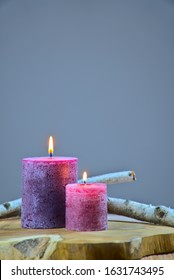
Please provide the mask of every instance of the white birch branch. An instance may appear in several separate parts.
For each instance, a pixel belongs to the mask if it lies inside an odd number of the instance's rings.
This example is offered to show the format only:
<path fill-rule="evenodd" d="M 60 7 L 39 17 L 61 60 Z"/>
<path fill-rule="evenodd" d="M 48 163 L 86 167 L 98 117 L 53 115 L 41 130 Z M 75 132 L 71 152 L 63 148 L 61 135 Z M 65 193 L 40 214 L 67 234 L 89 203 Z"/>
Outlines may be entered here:
<path fill-rule="evenodd" d="M 137 202 L 129 200 L 108 197 L 108 212 L 114 214 L 125 216 L 136 219 L 141 221 L 145 221 L 151 223 L 168 226 L 174 227 L 174 209 L 172 209 L 168 207 L 162 205 L 156 206 L 144 204 Z"/>
<path fill-rule="evenodd" d="M 0 205 L 0 218 L 4 218 L 16 216 L 20 216 L 21 212 L 21 198 L 8 202 L 6 202 Z"/>
<path fill-rule="evenodd" d="M 91 183 L 102 182 L 108 184 L 113 184 L 122 183 L 131 182 L 135 180 L 136 180 L 136 176 L 134 171 L 123 171 L 121 172 L 110 173 L 106 174 L 92 177 L 90 177 L 87 179 L 87 183 Z M 79 183 L 83 183 L 83 180 L 78 180 Z"/>
<path fill-rule="evenodd" d="M 111 173 L 93 177 L 89 177 L 87 181 L 87 183 L 97 182 L 103 182 L 107 184 L 121 183 L 126 182 L 130 182 L 134 180 L 136 180 L 135 172 L 133 171 L 122 171 L 124 172 L 119 172 Z M 21 198 L 17 199 L 12 201 L 6 202 L 0 205 L 0 218 L 5 218 L 9 217 L 16 216 L 20 215 L 21 211 Z M 83 180 L 78 180 L 79 183 L 83 182 Z"/>
<path fill-rule="evenodd" d="M 168 226 L 174 227 L 174 209 L 164 206 L 161 205 L 157 206 L 150 205 L 137 202 L 129 200 L 108 197 L 108 212 L 114 214 L 125 216 L 136 219 L 141 221 L 145 221 L 151 223 Z M 19 199 L 5 203 L 0 205 L 0 218 L 4 218 L 11 217 L 19 215 L 20 217 L 21 205 L 21 200 L 19 197 Z"/>

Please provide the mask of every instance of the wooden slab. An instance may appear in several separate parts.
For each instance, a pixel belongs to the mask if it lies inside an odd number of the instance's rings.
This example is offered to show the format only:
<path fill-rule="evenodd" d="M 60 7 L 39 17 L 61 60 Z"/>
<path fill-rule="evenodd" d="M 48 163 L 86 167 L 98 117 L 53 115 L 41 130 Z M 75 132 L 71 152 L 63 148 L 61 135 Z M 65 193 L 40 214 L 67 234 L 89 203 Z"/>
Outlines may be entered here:
<path fill-rule="evenodd" d="M 59 229 L 40 230 L 26 229 L 21 228 L 19 218 L 8 218 L 0 221 L 0 259 L 82 259 L 148 259 L 174 259 L 174 228 L 149 224 L 133 221 L 134 222 L 124 221 L 109 221 L 109 230 L 93 232 L 81 232 L 69 231 L 63 228 Z"/>

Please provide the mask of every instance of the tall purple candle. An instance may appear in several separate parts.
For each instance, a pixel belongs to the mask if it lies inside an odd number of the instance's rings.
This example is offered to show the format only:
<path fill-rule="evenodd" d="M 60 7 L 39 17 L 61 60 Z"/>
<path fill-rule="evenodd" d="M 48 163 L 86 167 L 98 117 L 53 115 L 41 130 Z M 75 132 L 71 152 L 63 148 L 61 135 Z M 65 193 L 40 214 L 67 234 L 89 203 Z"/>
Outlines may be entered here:
<path fill-rule="evenodd" d="M 69 157 L 52 157 L 52 153 L 50 157 L 46 157 L 26 158 L 22 160 L 23 171 L 22 174 L 22 196 L 21 219 L 22 227 L 29 228 L 56 228 L 65 227 L 65 186 L 69 183 L 73 183 L 77 182 L 78 170 L 78 159 Z"/>
<path fill-rule="evenodd" d="M 78 170 L 77 163 L 78 162 L 77 158 L 54 157 L 50 158 L 27 158 L 22 161 L 23 165 L 22 182 L 22 204 L 21 215 L 22 227 L 29 228 L 56 228 L 65 227 L 65 187 L 68 183 L 72 183 L 77 182 L 77 174 Z"/>

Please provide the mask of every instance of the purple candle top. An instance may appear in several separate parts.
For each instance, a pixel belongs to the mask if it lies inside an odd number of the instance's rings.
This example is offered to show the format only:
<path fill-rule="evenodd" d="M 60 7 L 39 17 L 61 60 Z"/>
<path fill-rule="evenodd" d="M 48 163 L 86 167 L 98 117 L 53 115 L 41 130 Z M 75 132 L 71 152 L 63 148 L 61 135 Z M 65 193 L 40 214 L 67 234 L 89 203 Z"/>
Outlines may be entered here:
<path fill-rule="evenodd" d="M 24 158 L 22 161 L 36 162 L 56 162 L 60 161 L 61 163 L 65 162 L 69 162 L 67 161 L 72 162 L 77 161 L 77 158 L 73 157 L 32 157 L 28 158 Z"/>

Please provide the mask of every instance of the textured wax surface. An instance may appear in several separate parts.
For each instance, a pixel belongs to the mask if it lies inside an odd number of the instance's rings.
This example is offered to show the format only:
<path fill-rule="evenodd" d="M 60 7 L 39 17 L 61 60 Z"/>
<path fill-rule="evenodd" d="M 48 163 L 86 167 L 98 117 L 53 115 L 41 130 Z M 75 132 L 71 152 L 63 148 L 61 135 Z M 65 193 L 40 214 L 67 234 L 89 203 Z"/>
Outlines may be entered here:
<path fill-rule="evenodd" d="M 33 158 L 23 159 L 22 187 L 22 209 L 21 218 L 22 226 L 28 228 L 54 228 L 65 227 L 65 186 L 69 183 L 73 183 L 77 182 L 78 170 L 77 164 L 78 160 L 75 158 L 58 158 Z"/>
<path fill-rule="evenodd" d="M 101 183 L 102 184 L 70 184 L 66 186 L 66 228 L 70 230 L 83 231 L 92 231 L 103 230 L 107 229 L 107 189 L 106 185 Z"/>

